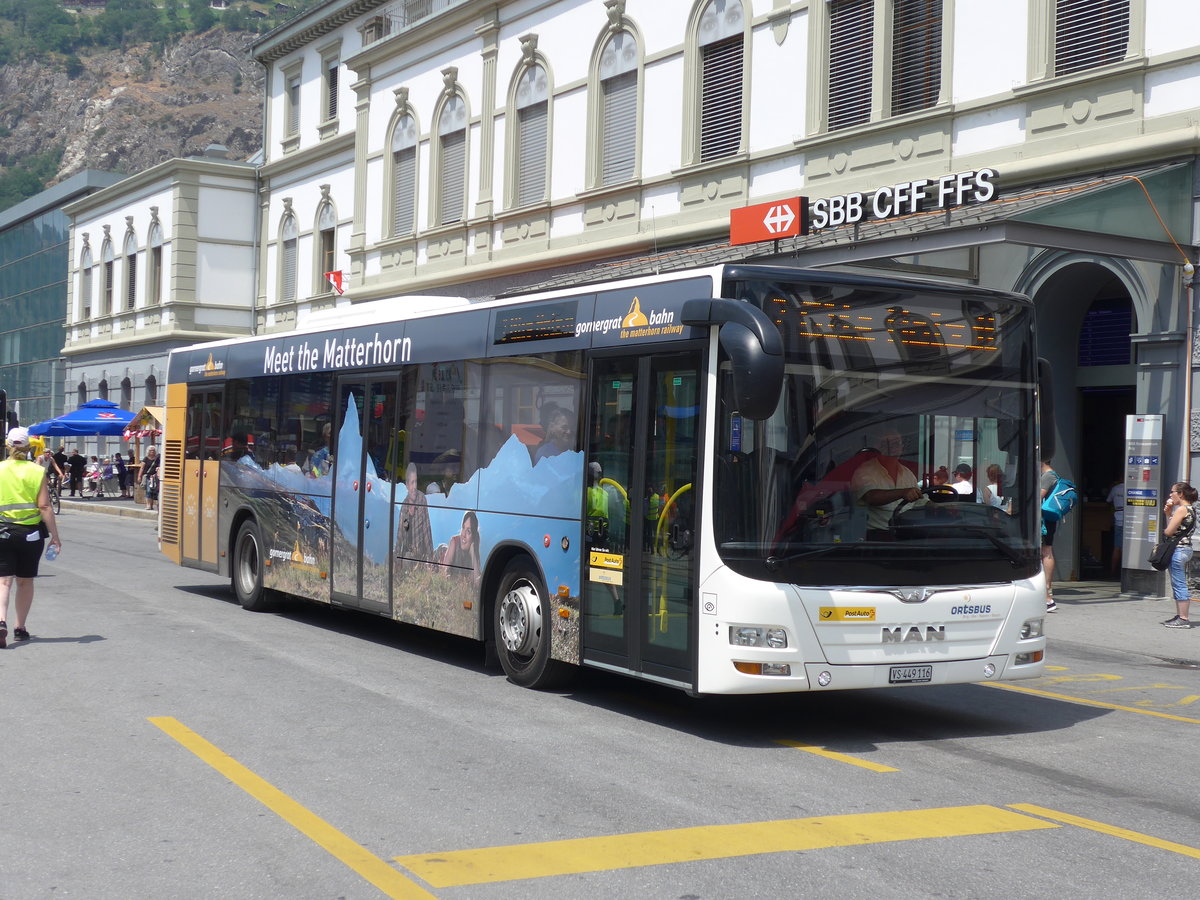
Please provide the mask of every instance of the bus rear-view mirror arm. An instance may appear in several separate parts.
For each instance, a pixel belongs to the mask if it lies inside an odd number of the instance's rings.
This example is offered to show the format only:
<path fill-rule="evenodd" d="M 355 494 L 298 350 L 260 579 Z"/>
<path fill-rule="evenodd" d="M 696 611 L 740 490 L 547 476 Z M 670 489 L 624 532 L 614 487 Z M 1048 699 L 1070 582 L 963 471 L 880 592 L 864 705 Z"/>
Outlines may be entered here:
<path fill-rule="evenodd" d="M 1054 457 L 1056 447 L 1056 430 L 1053 389 L 1052 367 L 1048 360 L 1039 357 L 1037 361 L 1038 383 L 1038 398 L 1040 426 L 1040 460 L 1048 460 Z"/>
<path fill-rule="evenodd" d="M 775 325 L 764 312 L 745 302 L 721 298 L 686 300 L 682 312 L 683 323 L 692 326 L 718 326 L 720 343 L 731 363 L 734 390 L 738 414 L 750 419 L 761 420 L 770 417 L 776 408 L 783 385 L 784 361 L 782 341 Z"/>

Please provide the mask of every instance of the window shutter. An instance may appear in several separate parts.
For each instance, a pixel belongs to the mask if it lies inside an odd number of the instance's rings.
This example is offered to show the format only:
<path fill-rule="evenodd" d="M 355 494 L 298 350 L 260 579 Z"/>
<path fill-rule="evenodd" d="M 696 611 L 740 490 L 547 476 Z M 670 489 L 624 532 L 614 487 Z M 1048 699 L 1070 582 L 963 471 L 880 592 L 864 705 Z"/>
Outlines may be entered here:
<path fill-rule="evenodd" d="M 942 0 L 896 0 L 893 12 L 892 35 L 893 54 L 892 71 L 891 115 L 895 115 L 936 106 L 940 92 L 941 80 L 943 5 Z"/>
<path fill-rule="evenodd" d="M 150 279 L 147 286 L 149 292 L 148 305 L 159 305 L 162 300 L 162 283 L 163 279 L 162 264 L 162 246 L 154 246 L 150 252 L 150 264 L 151 268 Z"/>
<path fill-rule="evenodd" d="M 443 225 L 461 221 L 464 214 L 465 194 L 466 133 L 464 128 L 441 136 L 439 201 L 438 206 L 438 223 Z"/>
<path fill-rule="evenodd" d="M 545 198 L 546 183 L 548 103 L 543 101 L 518 110 L 518 147 L 516 204 L 523 205 L 539 202 Z"/>
<path fill-rule="evenodd" d="M 392 199 L 392 236 L 409 235 L 415 231 L 417 142 L 416 123 L 412 116 L 406 114 L 399 119 L 393 127 L 391 139 L 393 192 Z"/>
<path fill-rule="evenodd" d="M 298 238 L 296 222 L 294 217 L 289 215 L 284 221 L 281 232 L 282 244 L 280 301 L 295 301 L 297 294 L 298 246 Z"/>
<path fill-rule="evenodd" d="M 704 162 L 736 154 L 741 146 L 743 74 L 743 36 L 739 34 L 701 47 L 701 71 L 700 160 Z"/>
<path fill-rule="evenodd" d="M 294 135 L 299 132 L 300 116 L 300 81 L 298 77 L 294 77 L 289 80 L 288 87 L 288 116 L 287 131 L 288 135 Z"/>
<path fill-rule="evenodd" d="M 416 151 L 415 146 L 393 152 L 393 235 L 400 236 L 412 234 L 414 230 L 416 199 L 415 193 L 416 177 Z"/>
<path fill-rule="evenodd" d="M 337 118 L 338 112 L 338 79 L 339 69 L 337 61 L 332 61 L 327 70 L 327 89 L 328 87 L 327 112 L 326 119 L 331 120 Z"/>
<path fill-rule="evenodd" d="M 604 80 L 601 84 L 603 108 L 601 146 L 601 184 L 610 185 L 631 179 L 635 173 L 638 73 L 632 71 Z"/>
<path fill-rule="evenodd" d="M 1061 76 L 1098 67 L 1124 58 L 1128 49 L 1129 31 L 1129 0 L 1057 0 L 1055 11 L 1055 48 L 1054 75 Z"/>
<path fill-rule="evenodd" d="M 868 122 L 871 114 L 871 101 L 874 0 L 834 0 L 830 5 L 828 130 L 832 131 Z"/>
<path fill-rule="evenodd" d="M 281 301 L 292 301 L 296 299 L 297 243 L 295 238 L 284 240 L 283 244 Z"/>
<path fill-rule="evenodd" d="M 131 310 L 135 309 L 136 297 L 137 273 L 137 258 L 136 254 L 127 255 L 126 309 Z"/>
<path fill-rule="evenodd" d="M 104 277 L 103 292 L 104 290 L 103 304 L 99 314 L 103 315 L 107 314 L 112 310 L 113 290 L 114 266 L 113 261 L 109 260 L 104 263 Z"/>
<path fill-rule="evenodd" d="M 86 263 L 82 274 L 82 278 L 80 290 L 81 296 L 81 301 L 80 305 L 81 311 L 81 319 L 88 319 L 91 315 L 91 306 L 93 286 L 93 278 L 90 258 Z"/>

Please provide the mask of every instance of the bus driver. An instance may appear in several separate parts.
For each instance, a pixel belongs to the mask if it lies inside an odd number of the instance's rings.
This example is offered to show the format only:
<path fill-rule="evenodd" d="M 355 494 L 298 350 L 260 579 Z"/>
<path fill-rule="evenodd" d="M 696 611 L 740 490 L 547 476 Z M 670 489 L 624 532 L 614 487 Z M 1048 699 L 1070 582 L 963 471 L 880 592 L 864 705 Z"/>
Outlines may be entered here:
<path fill-rule="evenodd" d="M 903 451 L 903 437 L 894 429 L 889 429 L 879 435 L 879 455 L 865 461 L 855 471 L 851 480 L 851 493 L 860 502 L 867 506 L 866 540 L 883 541 L 893 540 L 888 527 L 891 515 L 901 501 L 917 502 L 923 498 L 911 465 L 898 458 Z"/>

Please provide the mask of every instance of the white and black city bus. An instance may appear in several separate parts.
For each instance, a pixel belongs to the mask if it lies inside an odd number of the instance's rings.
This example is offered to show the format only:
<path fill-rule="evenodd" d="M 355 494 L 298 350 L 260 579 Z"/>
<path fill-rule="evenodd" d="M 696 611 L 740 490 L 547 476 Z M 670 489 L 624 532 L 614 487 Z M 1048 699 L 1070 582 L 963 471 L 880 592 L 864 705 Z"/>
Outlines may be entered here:
<path fill-rule="evenodd" d="M 515 683 L 535 687 L 553 684 L 575 664 L 598 667 L 700 693 L 751 693 L 1008 680 L 1041 675 L 1044 651 L 1037 445 L 1037 364 L 1031 303 L 1020 296 L 949 284 L 754 265 L 723 266 L 480 303 L 448 301 L 423 308 L 409 297 L 354 305 L 294 332 L 193 346 L 171 353 L 161 497 L 163 551 L 179 564 L 229 575 L 242 605 L 258 610 L 275 592 L 362 610 L 486 642 Z"/>

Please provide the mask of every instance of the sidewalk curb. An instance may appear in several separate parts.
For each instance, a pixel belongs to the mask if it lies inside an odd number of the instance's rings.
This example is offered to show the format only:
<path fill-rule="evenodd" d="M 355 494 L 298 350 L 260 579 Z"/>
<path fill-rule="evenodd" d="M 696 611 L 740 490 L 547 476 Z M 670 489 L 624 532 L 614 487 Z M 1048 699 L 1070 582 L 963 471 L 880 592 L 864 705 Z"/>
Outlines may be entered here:
<path fill-rule="evenodd" d="M 62 512 L 80 512 L 157 521 L 159 514 L 157 510 L 148 510 L 139 504 L 129 505 L 110 505 L 109 501 L 101 500 L 68 500 L 64 498 L 60 500 Z"/>

